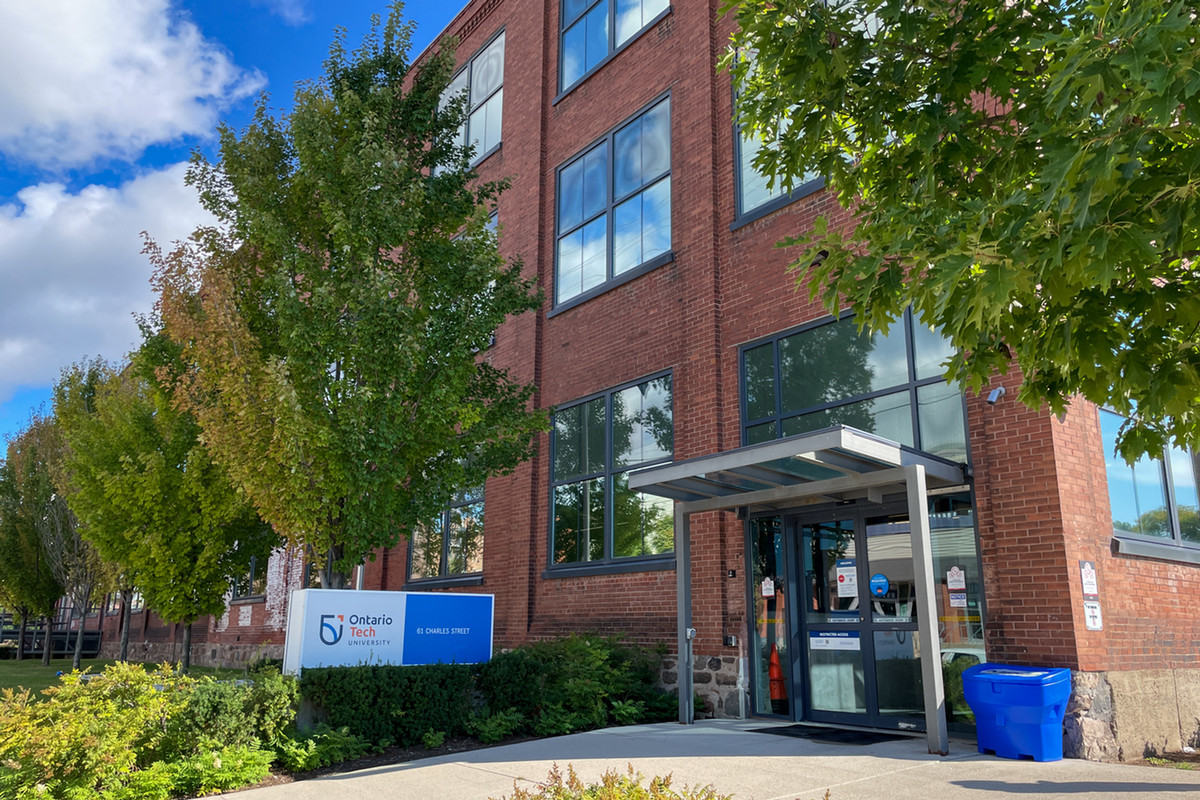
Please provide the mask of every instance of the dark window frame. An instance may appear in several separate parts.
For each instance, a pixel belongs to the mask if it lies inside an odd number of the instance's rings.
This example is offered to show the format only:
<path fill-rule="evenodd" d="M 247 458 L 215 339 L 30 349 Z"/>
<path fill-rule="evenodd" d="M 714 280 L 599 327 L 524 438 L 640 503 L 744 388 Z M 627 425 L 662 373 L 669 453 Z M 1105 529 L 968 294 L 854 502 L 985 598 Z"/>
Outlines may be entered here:
<path fill-rule="evenodd" d="M 827 316 L 741 345 L 738 352 L 739 388 L 740 441 L 743 446 L 749 444 L 748 432 L 751 427 L 773 423 L 777 426 L 775 439 L 782 438 L 784 421 L 814 413 L 903 392 L 908 393 L 914 444 L 914 448 L 919 450 L 922 442 L 919 414 L 918 389 L 928 386 L 947 383 L 941 374 L 925 378 L 916 378 L 915 338 L 912 327 L 916 323 L 911 308 L 906 308 L 902 317 L 893 323 L 892 331 L 897 324 L 904 325 L 907 378 L 905 382 L 835 400 L 786 411 L 782 409 L 782 382 L 780 378 L 780 355 L 779 348 L 781 340 L 828 325 L 845 323 L 853 319 L 853 312 L 847 311 L 838 316 Z M 746 356 L 748 352 L 769 343 L 772 347 L 773 369 L 774 409 L 771 415 L 750 419 L 748 415 Z M 964 433 L 969 434 L 964 401 L 962 408 Z M 969 440 L 967 446 L 967 462 L 970 463 Z"/>
<path fill-rule="evenodd" d="M 1164 492 L 1166 519 L 1170 534 L 1169 538 L 1138 532 L 1113 529 L 1112 539 L 1116 552 L 1121 554 L 1196 564 L 1200 564 L 1200 543 L 1184 540 L 1179 514 L 1179 504 L 1176 491 L 1176 480 L 1171 458 L 1171 447 L 1165 446 L 1158 457 L 1150 456 L 1156 463 L 1160 487 Z M 1115 410 L 1102 406 L 1096 406 L 1097 424 L 1103 442 L 1103 413 L 1122 419 L 1126 416 Z M 1106 492 L 1110 483 L 1106 467 Z M 1198 479 L 1193 468 L 1193 482 Z M 1109 457 L 1109 453 L 1103 453 L 1105 460 Z M 1110 493 L 1110 521 L 1112 516 Z M 1200 484 L 1196 487 L 1200 495 Z M 1192 455 L 1190 448 L 1187 454 Z"/>
<path fill-rule="evenodd" d="M 438 575 L 427 577 L 412 577 L 413 543 L 411 536 L 408 541 L 405 575 L 406 586 L 411 585 L 415 587 L 437 587 L 461 585 L 477 585 L 482 583 L 483 575 L 483 566 L 478 571 L 455 573 L 449 573 L 450 560 L 451 516 L 455 509 L 478 503 L 482 505 L 484 518 L 481 548 L 486 544 L 486 515 L 485 486 L 479 486 L 470 488 L 456 495 L 452 502 L 439 512 L 441 527 L 441 549 L 439 560 Z"/>
<path fill-rule="evenodd" d="M 673 109 L 668 109 L 668 143 L 671 149 L 670 162 L 667 169 L 633 190 L 620 195 L 615 194 L 615 175 L 617 167 L 614 147 L 616 136 L 662 102 L 671 103 L 671 90 L 661 93 L 558 166 L 554 178 L 554 223 L 552 309 L 547 313 L 548 318 L 589 300 L 674 260 L 674 182 Z M 615 208 L 663 180 L 671 181 L 671 248 L 617 275 L 613 274 L 615 241 L 614 232 L 614 216 Z M 605 254 L 606 279 L 593 287 L 563 300 L 558 300 L 559 278 L 559 245 L 562 239 L 598 220 L 605 216 L 606 243 Z M 605 148 L 608 154 L 606 170 L 606 203 L 601 211 L 590 215 L 584 214 L 579 222 L 565 229 L 560 225 L 560 204 L 562 173 L 601 147 Z"/>
<path fill-rule="evenodd" d="M 674 462 L 674 442 L 677 429 L 675 423 L 675 390 L 673 369 L 667 368 L 554 407 L 554 414 L 603 398 L 605 402 L 604 468 L 599 472 L 586 472 L 560 480 L 554 474 L 557 440 L 552 417 L 549 453 L 550 477 L 548 500 L 547 568 L 543 572 L 544 578 L 670 570 L 675 569 L 675 552 L 635 556 L 614 556 L 614 476 Z M 671 378 L 671 408 L 672 456 L 639 463 L 635 466 L 618 466 L 613 463 L 612 408 L 613 397 L 623 391 L 664 377 Z M 558 487 L 594 479 L 602 476 L 605 480 L 604 515 L 604 557 L 600 559 L 557 564 L 553 562 L 554 553 L 555 491 Z"/>
<path fill-rule="evenodd" d="M 270 556 L 262 560 L 262 564 L 257 563 L 261 560 L 256 556 L 251 556 L 247 571 L 232 582 L 231 589 L 231 602 L 251 602 L 264 600 L 267 593 L 267 570 L 269 566 Z M 261 569 L 262 592 L 255 592 L 256 573 Z M 242 592 L 240 582 L 243 578 L 246 582 L 246 591 Z"/>
<path fill-rule="evenodd" d="M 465 132 L 464 142 L 469 145 L 472 141 L 470 122 L 471 114 L 491 100 L 497 93 L 503 91 L 505 80 L 503 70 L 499 85 L 477 104 L 473 104 L 470 97 L 474 78 L 474 66 L 476 59 L 480 56 L 500 37 L 506 34 L 506 28 L 502 25 L 467 59 L 462 67 L 453 73 L 446 88 L 466 72 L 467 78 L 465 90 L 467 95 L 466 112 L 462 127 Z M 503 122 L 501 121 L 500 139 L 496 145 L 483 152 L 474 154 L 470 162 L 472 168 L 476 166 L 501 149 L 503 141 Z M 507 65 L 507 42 L 505 42 L 505 68 Z M 503 121 L 503 110 L 501 114 Z"/>
<path fill-rule="evenodd" d="M 669 3 L 664 10 L 659 13 L 621 44 L 616 45 L 616 0 L 609 0 L 608 23 L 608 41 L 607 54 L 589 69 L 585 69 L 571 85 L 564 85 L 563 71 L 565 62 L 565 38 L 568 28 L 582 21 L 600 0 L 589 0 L 583 12 L 568 25 L 566 23 L 565 0 L 560 0 L 559 8 L 558 55 L 557 86 L 559 90 L 551 105 L 556 104 L 595 74 L 622 52 L 638 40 L 663 19 L 673 12 L 673 4 Z"/>

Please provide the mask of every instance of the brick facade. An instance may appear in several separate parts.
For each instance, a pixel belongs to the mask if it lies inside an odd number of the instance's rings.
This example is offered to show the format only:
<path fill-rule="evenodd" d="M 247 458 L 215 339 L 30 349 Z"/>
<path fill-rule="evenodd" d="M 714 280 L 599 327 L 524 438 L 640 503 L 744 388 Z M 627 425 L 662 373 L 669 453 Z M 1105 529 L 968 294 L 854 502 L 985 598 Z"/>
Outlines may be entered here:
<path fill-rule="evenodd" d="M 548 409 L 670 369 L 674 394 L 674 458 L 679 460 L 731 450 L 741 445 L 739 347 L 826 315 L 785 271 L 790 255 L 774 242 L 811 225 L 820 213 L 845 226 L 853 221 L 828 192 L 818 191 L 750 223 L 737 225 L 732 93 L 728 76 L 713 69 L 733 25 L 714 0 L 674 0 L 668 13 L 562 97 L 558 96 L 559 0 L 472 0 L 446 30 L 461 37 L 460 64 L 503 29 L 506 39 L 502 146 L 478 166 L 484 179 L 510 178 L 512 187 L 500 200 L 501 247 L 546 289 L 542 310 L 505 323 L 484 357 L 537 387 L 536 404 Z M 1067 728 L 1076 736 L 1068 752 L 1095 758 L 1139 757 L 1137 725 L 1121 692 L 1141 675 L 1172 675 L 1171 695 L 1138 700 L 1177 715 L 1176 734 L 1144 735 L 1146 747 L 1165 747 L 1200 735 L 1200 711 L 1184 701 L 1200 697 L 1200 622 L 1192 604 L 1200 594 L 1200 566 L 1114 554 L 1103 452 L 1096 409 L 1079 401 L 1060 419 L 1016 402 L 1019 373 L 994 378 L 1009 391 L 997 405 L 968 393 L 966 411 L 986 607 L 985 636 L 989 661 L 1058 666 L 1077 671 L 1077 691 Z M 497 648 L 580 629 L 617 633 L 674 647 L 676 606 L 673 569 L 561 578 L 549 573 L 550 437 L 542 435 L 536 458 L 487 484 L 483 579 L 446 590 L 494 593 Z M 554 311 L 556 168 L 657 99 L 669 95 L 671 107 L 671 262 L 564 310 Z M 728 716 L 745 712 L 748 628 L 746 526 L 731 514 L 710 513 L 692 520 L 694 615 L 698 692 L 710 691 L 713 709 Z M 274 559 L 266 600 L 232 606 L 222 618 L 196 623 L 196 662 L 237 661 L 280 652 L 287 591 L 300 584 L 299 562 Z M 367 564 L 364 588 L 398 590 L 406 587 L 407 551 L 403 543 Z M 1097 564 L 1104 629 L 1088 632 L 1083 615 L 1079 560 Z M 171 631 L 136 619 L 132 642 L 165 645 Z M 736 636 L 737 646 L 724 647 L 724 636 Z"/>

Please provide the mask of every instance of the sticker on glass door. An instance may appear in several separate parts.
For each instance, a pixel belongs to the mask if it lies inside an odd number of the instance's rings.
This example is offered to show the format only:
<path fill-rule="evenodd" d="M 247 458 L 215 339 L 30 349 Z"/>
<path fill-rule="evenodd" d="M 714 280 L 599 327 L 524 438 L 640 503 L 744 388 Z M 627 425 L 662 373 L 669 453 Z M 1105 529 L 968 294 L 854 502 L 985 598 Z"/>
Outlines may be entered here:
<path fill-rule="evenodd" d="M 856 631 L 813 631 L 809 633 L 810 640 L 809 645 L 811 650 L 830 650 L 859 651 L 861 647 L 860 633 Z"/>

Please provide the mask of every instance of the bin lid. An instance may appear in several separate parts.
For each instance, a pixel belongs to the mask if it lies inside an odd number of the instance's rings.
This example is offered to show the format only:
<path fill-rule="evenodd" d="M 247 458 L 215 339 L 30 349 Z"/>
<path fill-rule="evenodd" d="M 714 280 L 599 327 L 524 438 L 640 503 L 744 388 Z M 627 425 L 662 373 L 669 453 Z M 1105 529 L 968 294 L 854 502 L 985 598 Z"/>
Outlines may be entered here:
<path fill-rule="evenodd" d="M 985 663 L 973 666 L 964 671 L 964 678 L 969 677 L 991 682 L 1023 684 L 1045 685 L 1057 683 L 1063 680 L 1069 680 L 1070 670 L 1061 668 L 1046 668 L 1003 665 Z"/>

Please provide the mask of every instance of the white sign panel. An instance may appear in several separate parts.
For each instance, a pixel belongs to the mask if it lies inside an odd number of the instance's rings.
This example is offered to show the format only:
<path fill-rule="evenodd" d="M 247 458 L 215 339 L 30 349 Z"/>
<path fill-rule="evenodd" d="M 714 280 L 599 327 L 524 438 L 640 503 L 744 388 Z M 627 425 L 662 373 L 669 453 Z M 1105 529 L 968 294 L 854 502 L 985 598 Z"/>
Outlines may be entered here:
<path fill-rule="evenodd" d="M 952 566 L 947 573 L 947 588 L 952 591 L 957 590 L 966 590 L 966 579 L 965 572 L 957 566 Z"/>
<path fill-rule="evenodd" d="M 1085 618 L 1086 630 L 1103 630 L 1102 616 L 1100 602 L 1089 600 L 1083 602 Z"/>
<path fill-rule="evenodd" d="M 769 577 L 763 579 L 761 586 L 761 594 L 763 598 L 775 597 L 775 587 L 773 579 Z"/>
<path fill-rule="evenodd" d="M 858 597 L 856 563 L 854 559 L 839 559 L 836 563 L 837 597 L 842 598 L 854 598 Z"/>
<path fill-rule="evenodd" d="M 1087 599 L 1098 599 L 1098 586 L 1097 573 L 1094 563 L 1090 561 L 1080 561 L 1082 593 Z"/>
<path fill-rule="evenodd" d="M 964 592 L 949 592 L 949 604 L 951 608 L 967 608 L 967 594 Z"/>
<path fill-rule="evenodd" d="M 810 643 L 810 650 L 828 650 L 859 651 L 861 647 L 860 633 L 856 631 L 822 631 L 809 633 Z"/>
<path fill-rule="evenodd" d="M 491 658 L 494 605 L 493 595 L 309 589 L 292 592 L 289 604 L 283 670 L 293 674 L 304 668 L 377 664 L 479 663 Z"/>

